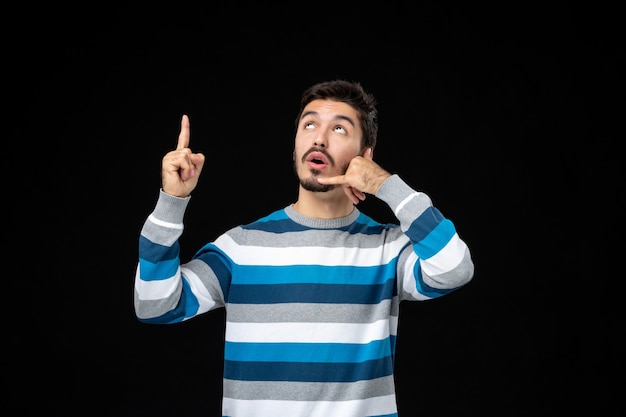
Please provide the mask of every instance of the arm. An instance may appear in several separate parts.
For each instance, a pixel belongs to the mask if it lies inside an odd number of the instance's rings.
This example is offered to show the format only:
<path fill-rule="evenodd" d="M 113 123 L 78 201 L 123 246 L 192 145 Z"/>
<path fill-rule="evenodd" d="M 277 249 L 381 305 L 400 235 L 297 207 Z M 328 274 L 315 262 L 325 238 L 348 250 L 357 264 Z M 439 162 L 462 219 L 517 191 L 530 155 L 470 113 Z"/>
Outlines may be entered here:
<path fill-rule="evenodd" d="M 365 200 L 365 193 L 374 195 L 389 205 L 400 223 L 401 229 L 410 240 L 411 245 L 400 257 L 400 280 L 407 279 L 415 281 L 407 290 L 414 299 L 432 298 L 440 296 L 469 282 L 473 278 L 474 267 L 468 247 L 457 233 L 454 224 L 432 205 L 430 198 L 424 193 L 415 191 L 396 175 L 392 175 L 373 161 L 371 148 L 367 149 L 362 156 L 358 156 L 353 159 L 344 175 L 324 178 L 320 177 L 318 181 L 324 184 L 341 184 L 349 198 L 356 204 L 360 200 Z M 410 276 L 404 273 L 410 270 Z"/>
<path fill-rule="evenodd" d="M 474 266 L 469 249 L 464 241 L 460 238 L 452 221 L 444 217 L 440 211 L 432 205 L 431 199 L 424 193 L 413 190 L 398 175 L 392 175 L 378 189 L 376 196 L 387 203 L 400 222 L 401 229 L 411 242 L 411 246 L 400 256 L 400 269 L 411 274 L 403 278 L 416 281 L 411 285 L 403 288 L 414 299 L 434 298 L 445 294 L 466 284 L 473 278 Z"/>
<path fill-rule="evenodd" d="M 136 315 L 141 321 L 157 323 L 171 323 L 181 321 L 214 307 L 217 303 L 207 296 L 207 290 L 200 290 L 198 275 L 193 273 L 195 260 L 185 266 L 180 265 L 178 240 L 183 231 L 183 217 L 189 201 L 191 191 L 196 187 L 205 157 L 201 154 L 193 154 L 189 148 L 189 119 L 185 114 L 182 118 L 177 148 L 164 156 L 162 162 L 162 187 L 155 208 L 144 223 L 139 240 L 139 258 L 135 276 L 134 303 Z M 219 299 L 219 294 L 212 293 L 213 299 Z"/>

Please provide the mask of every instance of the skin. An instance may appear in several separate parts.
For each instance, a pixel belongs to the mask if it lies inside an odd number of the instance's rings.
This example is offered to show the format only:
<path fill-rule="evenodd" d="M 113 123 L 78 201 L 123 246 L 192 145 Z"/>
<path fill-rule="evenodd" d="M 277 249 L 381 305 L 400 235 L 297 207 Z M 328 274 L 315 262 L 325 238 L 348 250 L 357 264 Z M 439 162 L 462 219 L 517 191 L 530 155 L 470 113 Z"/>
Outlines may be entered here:
<path fill-rule="evenodd" d="M 177 197 L 188 197 L 196 186 L 205 161 L 205 156 L 201 153 L 193 153 L 189 147 L 190 139 L 190 123 L 187 115 L 183 115 L 181 121 L 181 129 L 179 134 L 177 148 L 164 156 L 162 162 L 162 187 L 164 192 Z"/>
<path fill-rule="evenodd" d="M 361 148 L 362 131 L 356 110 L 346 103 L 329 100 L 314 100 L 305 107 L 296 132 L 293 155 L 294 159 L 294 168 L 300 181 L 298 198 L 293 207 L 300 213 L 313 218 L 328 219 L 343 217 L 351 213 L 355 205 L 366 198 L 366 194 L 374 195 L 382 184 L 391 174 L 373 161 L 373 151 L 371 147 Z M 162 187 L 166 193 L 179 197 L 186 197 L 195 189 L 206 158 L 202 153 L 193 153 L 189 147 L 190 136 L 189 117 L 183 114 L 177 148 L 165 155 L 162 161 Z"/>

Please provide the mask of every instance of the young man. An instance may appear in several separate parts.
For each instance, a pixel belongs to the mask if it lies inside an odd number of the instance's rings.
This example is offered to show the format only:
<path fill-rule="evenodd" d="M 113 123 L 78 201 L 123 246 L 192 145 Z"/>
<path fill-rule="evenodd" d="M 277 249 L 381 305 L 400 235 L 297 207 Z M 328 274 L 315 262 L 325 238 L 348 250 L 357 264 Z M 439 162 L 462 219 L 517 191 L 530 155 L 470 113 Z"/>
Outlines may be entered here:
<path fill-rule="evenodd" d="M 378 131 L 376 101 L 359 83 L 337 80 L 315 84 L 304 92 L 297 117 L 293 161 L 300 184 L 297 201 L 249 224 L 234 227 L 200 249 L 189 262 L 180 264 L 178 240 L 183 230 L 183 217 L 206 157 L 189 149 L 190 134 L 188 117 L 183 115 L 177 149 L 166 154 L 162 161 L 162 186 L 156 205 L 141 230 L 134 300 L 137 318 L 144 323 L 177 323 L 218 308 L 226 308 L 222 415 L 234 417 L 334 417 L 397 416 L 394 382 L 394 354 L 400 302 L 428 300 L 445 295 L 470 282 L 475 268 L 467 246 L 457 233 L 453 223 L 434 208 L 429 197 L 406 184 L 397 174 L 392 175 L 372 160 Z M 400 224 L 380 224 L 357 209 L 356 205 L 369 194 L 382 200 L 392 209 Z"/>

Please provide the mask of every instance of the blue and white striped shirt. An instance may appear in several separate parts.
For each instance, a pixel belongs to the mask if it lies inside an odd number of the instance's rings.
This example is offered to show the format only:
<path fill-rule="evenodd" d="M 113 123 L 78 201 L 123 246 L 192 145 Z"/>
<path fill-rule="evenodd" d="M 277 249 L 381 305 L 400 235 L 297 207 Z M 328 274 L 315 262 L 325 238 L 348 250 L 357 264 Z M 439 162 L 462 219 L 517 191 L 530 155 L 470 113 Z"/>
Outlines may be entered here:
<path fill-rule="evenodd" d="M 158 324 L 178 323 L 222 306 L 226 309 L 224 360 L 223 416 L 238 417 L 333 417 L 352 417 L 397 416 L 393 371 L 399 304 L 403 300 L 421 301 L 439 297 L 464 285 L 473 278 L 474 266 L 468 248 L 458 235 L 453 224 L 434 207 L 426 194 L 415 191 L 394 174 L 380 188 L 376 196 L 387 203 L 399 220 L 399 224 L 380 224 L 356 209 L 346 217 L 328 220 L 307 218 L 288 206 L 250 224 L 234 227 L 200 249 L 189 263 L 180 265 L 178 240 L 183 231 L 183 217 L 189 198 L 177 198 L 161 192 L 155 208 L 145 223 L 140 236 L 139 259 L 135 280 L 135 310 L 139 321 Z"/>

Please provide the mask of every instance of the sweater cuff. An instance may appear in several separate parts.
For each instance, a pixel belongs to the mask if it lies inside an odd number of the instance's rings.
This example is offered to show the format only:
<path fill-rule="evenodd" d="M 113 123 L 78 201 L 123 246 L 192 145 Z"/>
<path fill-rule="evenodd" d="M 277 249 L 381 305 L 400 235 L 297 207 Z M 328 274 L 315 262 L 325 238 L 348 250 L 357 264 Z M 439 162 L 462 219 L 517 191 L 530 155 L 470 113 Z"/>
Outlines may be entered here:
<path fill-rule="evenodd" d="M 183 198 L 170 195 L 160 189 L 158 199 L 153 212 L 154 217 L 162 221 L 174 223 L 181 223 L 183 219 L 186 209 L 191 197 L 189 196 Z"/>
<path fill-rule="evenodd" d="M 396 174 L 393 174 L 380 186 L 375 196 L 386 203 L 400 220 L 409 220 L 409 218 L 403 219 L 401 212 L 405 212 L 405 215 L 409 215 L 412 220 L 429 207 L 432 206 L 432 202 L 426 193 L 416 191 L 412 188 Z"/>

